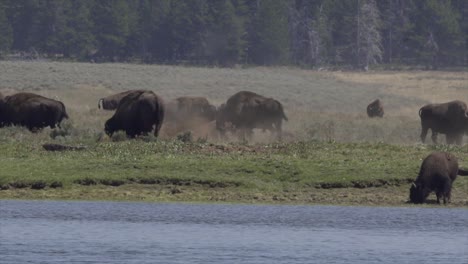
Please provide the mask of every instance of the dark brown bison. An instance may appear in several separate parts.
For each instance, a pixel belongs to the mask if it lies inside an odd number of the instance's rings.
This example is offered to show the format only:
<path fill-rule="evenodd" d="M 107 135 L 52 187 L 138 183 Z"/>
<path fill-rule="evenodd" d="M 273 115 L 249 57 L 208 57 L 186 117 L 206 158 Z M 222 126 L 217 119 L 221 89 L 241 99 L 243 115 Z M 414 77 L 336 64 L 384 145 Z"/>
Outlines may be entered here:
<path fill-rule="evenodd" d="M 168 135 L 175 135 L 188 130 L 194 133 L 194 135 L 201 133 L 206 135 L 207 125 L 215 119 L 217 110 L 215 106 L 209 103 L 208 99 L 201 97 L 183 96 L 185 97 L 179 97 L 166 104 L 166 109 L 165 122 L 163 130 Z"/>
<path fill-rule="evenodd" d="M 0 103 L 0 126 L 18 125 L 27 127 L 29 130 L 34 132 L 48 126 L 51 128 L 60 127 L 61 120 L 69 118 L 64 105 L 62 102 L 31 93 L 19 93 L 5 97 Z"/>
<path fill-rule="evenodd" d="M 437 137 L 438 133 L 445 134 L 447 144 L 451 144 L 455 143 L 459 145 L 462 143 L 463 134 L 464 134 L 468 127 L 468 123 L 467 106 L 465 102 L 457 100 L 445 103 L 437 104 L 429 104 L 424 106 L 419 110 L 419 114 L 421 121 L 421 141 L 424 143 L 429 128 L 432 132 L 432 139 L 433 143 L 437 144 Z"/>
<path fill-rule="evenodd" d="M 464 176 L 468 175 L 468 171 L 459 168 L 457 158 L 452 154 L 445 152 L 433 152 L 423 160 L 418 176 L 410 189 L 410 201 L 414 203 L 424 203 L 431 192 L 434 191 L 437 197 L 437 203 L 440 203 L 440 199 L 442 198 L 444 203 L 450 202 L 452 184 L 458 175 L 462 175 Z"/>
<path fill-rule="evenodd" d="M 367 113 L 368 117 L 372 118 L 375 117 L 383 117 L 384 113 L 383 105 L 381 101 L 378 99 L 375 100 L 367 106 Z"/>
<path fill-rule="evenodd" d="M 98 103 L 98 107 L 99 109 L 101 108 L 105 110 L 113 110 L 117 109 L 118 106 L 123 97 L 124 97 L 131 93 L 140 92 L 145 90 L 129 90 L 127 91 L 126 91 L 115 94 L 99 99 Z"/>
<path fill-rule="evenodd" d="M 130 93 L 122 99 L 115 113 L 105 124 L 105 133 L 111 137 L 115 131 L 124 130 L 128 137 L 134 137 L 142 134 L 146 135 L 147 133 L 152 131 L 154 125 L 154 136 L 157 137 L 164 119 L 164 105 L 163 100 L 151 91 L 147 91 L 141 90 L 141 91 Z"/>
<path fill-rule="evenodd" d="M 167 117 L 173 120 L 178 120 L 182 121 L 188 118 L 201 118 L 207 121 L 211 121 L 215 119 L 216 115 L 216 107 L 210 104 L 208 100 L 204 97 L 197 97 L 185 96 L 183 97 L 179 97 L 168 103 L 167 108 Z"/>
<path fill-rule="evenodd" d="M 216 120 L 216 127 L 223 136 L 228 126 L 233 130 L 240 131 L 243 138 L 250 137 L 254 128 L 259 128 L 265 130 L 269 130 L 274 133 L 280 138 L 282 131 L 282 121 L 288 119 L 284 112 L 282 104 L 278 101 L 272 98 L 268 98 L 249 91 L 241 91 L 230 97 L 226 102 L 219 107 Z"/>

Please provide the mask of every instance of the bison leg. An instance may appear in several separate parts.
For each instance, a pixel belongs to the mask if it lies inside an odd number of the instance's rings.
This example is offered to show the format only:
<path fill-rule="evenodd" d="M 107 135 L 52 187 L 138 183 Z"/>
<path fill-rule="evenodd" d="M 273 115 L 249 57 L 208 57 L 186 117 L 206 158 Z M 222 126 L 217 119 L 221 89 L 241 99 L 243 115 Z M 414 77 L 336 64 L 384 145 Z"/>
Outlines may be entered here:
<path fill-rule="evenodd" d="M 454 143 L 454 136 L 450 134 L 447 134 L 446 137 L 446 141 L 447 145 L 450 145 Z"/>
<path fill-rule="evenodd" d="M 157 137 L 159 136 L 160 128 L 161 130 L 162 124 L 164 122 L 160 122 L 156 124 L 155 127 L 154 132 L 154 136 Z"/>
<path fill-rule="evenodd" d="M 446 140 L 447 144 L 454 144 L 460 145 L 462 144 L 463 134 L 447 134 L 446 136 Z"/>
<path fill-rule="evenodd" d="M 277 140 L 281 141 L 282 139 L 282 122 L 280 119 L 279 121 L 275 123 L 275 129 Z"/>
<path fill-rule="evenodd" d="M 463 138 L 463 134 L 459 134 L 455 136 L 455 144 L 460 145 L 462 145 Z"/>
<path fill-rule="evenodd" d="M 444 204 L 447 204 L 447 202 L 450 202 L 451 198 L 451 191 L 452 183 L 450 179 L 447 179 L 444 184 L 444 186 L 442 192 L 443 196 L 443 200 Z"/>
<path fill-rule="evenodd" d="M 432 132 L 431 138 L 434 144 L 438 144 L 437 139 L 438 133 L 433 131 Z"/>
<path fill-rule="evenodd" d="M 428 131 L 428 127 L 422 126 L 421 134 L 420 136 L 422 143 L 425 143 L 425 141 Z"/>

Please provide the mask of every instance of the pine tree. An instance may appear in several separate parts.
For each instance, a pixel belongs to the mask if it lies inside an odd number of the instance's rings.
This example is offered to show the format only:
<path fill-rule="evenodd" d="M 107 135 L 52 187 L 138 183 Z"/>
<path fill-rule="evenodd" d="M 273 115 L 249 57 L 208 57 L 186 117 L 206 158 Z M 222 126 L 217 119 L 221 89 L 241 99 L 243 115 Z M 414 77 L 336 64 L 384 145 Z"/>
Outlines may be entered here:
<path fill-rule="evenodd" d="M 288 1 L 266 0 L 257 0 L 256 3 L 255 11 L 250 29 L 249 57 L 251 62 L 262 65 L 284 64 L 288 61 L 289 49 L 288 15 Z"/>
<path fill-rule="evenodd" d="M 340 0 L 330 0 L 324 2 L 324 6 L 325 14 L 328 14 L 328 23 L 330 28 L 331 36 L 329 51 L 329 61 L 337 65 L 349 65 L 355 63 L 356 59 L 356 55 L 355 53 L 357 41 L 356 42 L 357 30 L 356 16 L 358 12 L 358 0 L 348 0 L 344 1 Z"/>
<path fill-rule="evenodd" d="M 32 29 L 33 22 L 36 16 L 38 4 L 37 0 L 24 1 L 11 0 L 7 1 L 8 15 L 13 31 L 13 42 L 12 49 L 22 51 L 29 51 L 30 47 L 30 36 L 33 34 Z"/>
<path fill-rule="evenodd" d="M 380 27 L 380 15 L 374 0 L 361 0 L 357 17 L 357 31 L 356 58 L 358 67 L 367 70 L 370 64 L 375 64 L 379 62 L 382 57 L 381 38 L 379 29 Z"/>
<path fill-rule="evenodd" d="M 418 57 L 418 61 L 424 63 L 427 68 L 437 69 L 441 65 L 457 64 L 462 63 L 459 55 L 462 54 L 463 46 L 463 37 L 460 26 L 460 14 L 452 6 L 451 1 L 439 0 L 428 0 L 426 1 L 415 1 L 416 6 L 412 18 L 415 25 L 409 38 L 411 41 L 411 46 Z"/>
<path fill-rule="evenodd" d="M 0 2 L 0 58 L 2 53 L 9 51 L 12 46 L 13 40 L 13 34 L 11 25 L 6 14 L 6 10 L 7 6 L 2 2 Z"/>
<path fill-rule="evenodd" d="M 86 58 L 95 52 L 96 42 L 93 32 L 93 23 L 91 17 L 92 0 L 73 0 L 71 3 L 70 9 L 67 13 L 68 16 L 66 29 L 63 34 L 63 39 L 61 43 L 65 57 L 75 57 L 79 59 L 84 59 Z"/>
<path fill-rule="evenodd" d="M 167 31 L 168 41 L 166 42 L 169 47 L 170 61 L 175 62 L 188 60 L 198 64 L 204 56 L 204 45 L 203 41 L 206 35 L 207 29 L 207 21 L 208 6 L 206 0 L 195 0 L 177 1 L 178 0 L 172 2 L 167 21 Z"/>
<path fill-rule="evenodd" d="M 376 2 L 381 11 L 382 23 L 381 36 L 382 34 L 383 56 L 383 63 L 404 63 L 405 59 L 409 58 L 411 54 L 403 54 L 405 47 L 404 41 L 409 33 L 413 25 L 410 20 L 409 15 L 411 10 L 415 8 L 412 0 L 381 0 Z"/>
<path fill-rule="evenodd" d="M 291 58 L 295 64 L 314 66 L 324 63 L 327 59 L 327 45 L 330 39 L 328 27 L 327 15 L 323 7 L 322 1 L 295 1 L 292 6 L 289 7 L 289 28 L 291 48 Z"/>
<path fill-rule="evenodd" d="M 242 38 L 244 31 L 244 23 L 243 19 L 237 16 L 234 5 L 232 4 L 231 0 L 210 0 L 210 19 L 207 32 L 204 39 L 204 43 L 205 53 L 209 62 L 225 66 L 233 65 L 241 60 L 245 47 L 245 42 Z"/>
<path fill-rule="evenodd" d="M 126 48 L 128 35 L 129 37 L 132 25 L 130 9 L 126 0 L 99 0 L 101 1 L 94 1 L 93 12 L 94 35 L 96 36 L 98 52 L 98 56 L 105 58 L 107 60 L 118 60 L 127 54 Z"/>

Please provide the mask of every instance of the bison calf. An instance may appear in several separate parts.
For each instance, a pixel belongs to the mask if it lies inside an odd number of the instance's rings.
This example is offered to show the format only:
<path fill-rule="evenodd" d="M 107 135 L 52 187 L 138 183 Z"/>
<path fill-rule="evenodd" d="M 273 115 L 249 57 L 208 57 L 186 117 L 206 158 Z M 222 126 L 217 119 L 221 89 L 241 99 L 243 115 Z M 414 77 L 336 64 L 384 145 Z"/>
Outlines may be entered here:
<path fill-rule="evenodd" d="M 458 175 L 462 175 L 464 176 L 468 175 L 468 171 L 459 168 L 457 158 L 452 154 L 445 152 L 434 152 L 425 158 L 421 166 L 418 176 L 410 189 L 410 201 L 414 203 L 424 203 L 431 192 L 434 191 L 437 197 L 437 203 L 440 203 L 440 199 L 442 198 L 444 203 L 450 202 L 452 184 Z"/>

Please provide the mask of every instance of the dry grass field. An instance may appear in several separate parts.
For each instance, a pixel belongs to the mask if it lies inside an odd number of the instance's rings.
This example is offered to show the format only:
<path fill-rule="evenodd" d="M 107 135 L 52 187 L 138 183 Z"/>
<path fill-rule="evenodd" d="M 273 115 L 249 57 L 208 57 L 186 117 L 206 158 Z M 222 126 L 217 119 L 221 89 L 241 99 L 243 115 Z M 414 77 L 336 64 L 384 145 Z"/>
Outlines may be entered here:
<path fill-rule="evenodd" d="M 164 201 L 196 201 L 353 204 L 382 205 L 405 205 L 409 184 L 416 176 L 423 157 L 435 150 L 447 150 L 455 153 L 463 167 L 468 167 L 467 147 L 422 145 L 419 138 L 420 126 L 418 111 L 422 105 L 458 99 L 468 101 L 468 72 L 429 72 L 425 71 L 397 72 L 334 72 L 305 70 L 293 68 L 243 68 L 229 69 L 150 65 L 70 63 L 48 62 L 16 62 L 0 61 L 0 93 L 7 95 L 22 91 L 32 92 L 63 101 L 70 117 L 59 130 L 44 129 L 35 135 L 23 128 L 11 127 L 0 129 L 0 198 L 45 199 L 98 199 Z M 103 132 L 104 123 L 114 112 L 98 109 L 98 99 L 128 89 L 151 89 L 167 101 L 180 96 L 205 96 L 217 107 L 237 91 L 248 90 L 280 100 L 290 121 L 284 123 L 284 142 L 278 144 L 267 132 L 255 131 L 254 142 L 221 143 L 211 123 L 197 126 L 192 130 L 193 142 L 186 143 L 179 141 L 180 137 L 163 125 L 160 141 L 147 136 L 139 140 L 126 140 L 123 133 L 116 134 L 111 141 Z M 468 206 L 468 177 L 460 177 L 454 184 L 454 206 Z M 57 143 L 88 146 L 85 151 L 47 152 L 40 147 L 45 143 Z M 385 110 L 384 118 L 367 118 L 366 106 L 376 98 L 382 99 Z"/>
<path fill-rule="evenodd" d="M 443 102 L 455 99 L 468 100 L 468 72 L 439 72 L 423 71 L 401 72 L 338 72 L 314 71 L 283 67 L 273 68 L 262 67 L 229 69 L 150 65 L 110 64 L 73 63 L 53 62 L 14 62 L 2 61 L 0 65 L 0 93 L 9 94 L 20 91 L 30 91 L 61 100 L 66 104 L 70 117 L 69 126 L 94 135 L 102 131 L 105 120 L 111 116 L 113 112 L 97 110 L 97 103 L 99 98 L 128 89 L 146 89 L 153 90 L 167 101 L 179 96 L 190 95 L 207 97 L 213 104 L 218 105 L 225 101 L 230 95 L 242 90 L 248 90 L 280 100 L 283 104 L 290 121 L 285 124 L 285 140 L 332 140 L 340 142 L 384 142 L 394 144 L 414 144 L 419 142 L 420 125 L 417 111 L 425 103 Z M 383 100 L 385 115 L 383 119 L 369 119 L 365 112 L 366 105 L 376 98 Z M 195 135 L 213 140 L 217 140 L 212 133 L 213 125 L 207 124 L 195 131 Z M 256 140 L 268 140 L 270 134 L 256 131 Z M 163 138 L 173 136 L 166 133 L 162 129 Z"/>

